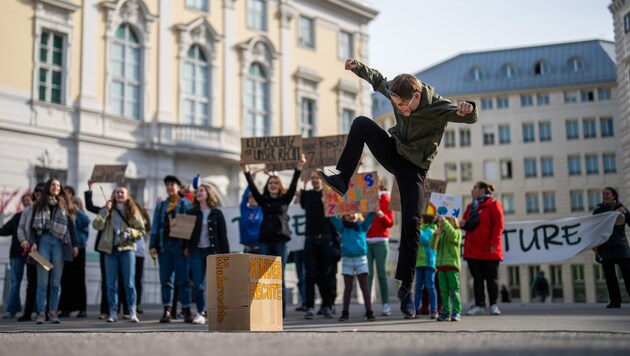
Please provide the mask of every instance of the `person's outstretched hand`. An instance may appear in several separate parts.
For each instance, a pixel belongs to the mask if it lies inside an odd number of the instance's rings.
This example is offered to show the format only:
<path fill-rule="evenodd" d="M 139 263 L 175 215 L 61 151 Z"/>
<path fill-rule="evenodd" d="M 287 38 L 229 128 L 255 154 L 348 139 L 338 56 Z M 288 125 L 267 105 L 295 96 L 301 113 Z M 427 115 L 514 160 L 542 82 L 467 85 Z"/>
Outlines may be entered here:
<path fill-rule="evenodd" d="M 302 171 L 306 162 L 305 154 L 301 154 L 300 160 L 298 161 L 297 168 L 300 171 Z"/>
<path fill-rule="evenodd" d="M 345 61 L 345 69 L 348 70 L 352 70 L 356 68 L 357 67 L 357 63 L 356 62 L 353 58 L 350 58 Z"/>

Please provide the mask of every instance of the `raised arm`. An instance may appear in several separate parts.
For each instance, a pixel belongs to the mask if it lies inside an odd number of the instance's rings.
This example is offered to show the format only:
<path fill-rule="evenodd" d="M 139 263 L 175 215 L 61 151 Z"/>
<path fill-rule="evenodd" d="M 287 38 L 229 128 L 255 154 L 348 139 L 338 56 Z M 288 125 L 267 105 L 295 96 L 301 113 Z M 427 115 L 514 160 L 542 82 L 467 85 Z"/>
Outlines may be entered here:
<path fill-rule="evenodd" d="M 363 63 L 354 58 L 346 59 L 345 66 L 345 70 L 350 70 L 359 77 L 365 80 L 372 85 L 374 91 L 377 91 L 384 95 L 388 98 L 392 98 L 389 93 L 387 79 L 378 71 L 369 67 Z"/>

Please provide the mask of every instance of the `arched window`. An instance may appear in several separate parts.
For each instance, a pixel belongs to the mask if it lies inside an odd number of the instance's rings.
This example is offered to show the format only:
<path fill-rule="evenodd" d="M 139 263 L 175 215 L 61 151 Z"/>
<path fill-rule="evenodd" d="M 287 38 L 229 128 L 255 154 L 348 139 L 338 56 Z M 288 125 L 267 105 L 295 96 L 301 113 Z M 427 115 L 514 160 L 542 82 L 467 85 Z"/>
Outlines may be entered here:
<path fill-rule="evenodd" d="M 207 58 L 199 45 L 194 45 L 187 51 L 187 55 L 184 61 L 183 79 L 184 85 L 184 109 L 183 111 L 185 123 L 195 125 L 209 125 L 209 94 L 210 72 Z"/>
<path fill-rule="evenodd" d="M 534 68 L 534 74 L 542 76 L 543 75 L 547 75 L 550 73 L 551 69 L 550 64 L 545 61 L 539 61 L 535 63 Z"/>
<path fill-rule="evenodd" d="M 117 28 L 112 43 L 111 63 L 112 77 L 110 101 L 110 105 L 113 113 L 121 116 L 139 119 L 140 115 L 141 93 L 141 77 L 142 50 L 138 37 L 129 24 L 122 24 Z"/>
<path fill-rule="evenodd" d="M 585 65 L 584 60 L 578 57 L 571 57 L 567 63 L 567 69 L 571 72 L 575 73 L 583 71 L 585 69 Z"/>
<path fill-rule="evenodd" d="M 469 70 L 469 76 L 472 80 L 477 82 L 485 79 L 485 74 L 483 70 L 479 67 L 474 67 Z"/>
<path fill-rule="evenodd" d="M 517 71 L 515 66 L 509 63 L 502 65 L 500 73 L 502 77 L 508 79 L 515 78 L 517 74 Z"/>
<path fill-rule="evenodd" d="M 269 114 L 268 110 L 269 90 L 269 85 L 268 78 L 261 64 L 256 61 L 249 66 L 246 80 L 245 101 L 245 108 L 246 112 L 245 116 L 245 136 L 269 136 Z"/>

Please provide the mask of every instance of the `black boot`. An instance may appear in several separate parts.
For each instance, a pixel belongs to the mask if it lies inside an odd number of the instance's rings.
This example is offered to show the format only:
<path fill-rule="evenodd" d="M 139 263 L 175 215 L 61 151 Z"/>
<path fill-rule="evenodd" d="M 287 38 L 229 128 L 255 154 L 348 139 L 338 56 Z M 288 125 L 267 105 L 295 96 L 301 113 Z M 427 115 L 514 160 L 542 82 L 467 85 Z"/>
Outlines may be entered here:
<path fill-rule="evenodd" d="M 159 319 L 160 323 L 169 323 L 171 320 L 171 307 L 169 306 L 165 307 L 164 306 L 164 311 L 163 316 Z"/>
<path fill-rule="evenodd" d="M 193 321 L 193 319 L 190 306 L 186 308 L 182 308 L 182 309 L 184 316 L 184 322 L 187 323 L 192 323 Z"/>

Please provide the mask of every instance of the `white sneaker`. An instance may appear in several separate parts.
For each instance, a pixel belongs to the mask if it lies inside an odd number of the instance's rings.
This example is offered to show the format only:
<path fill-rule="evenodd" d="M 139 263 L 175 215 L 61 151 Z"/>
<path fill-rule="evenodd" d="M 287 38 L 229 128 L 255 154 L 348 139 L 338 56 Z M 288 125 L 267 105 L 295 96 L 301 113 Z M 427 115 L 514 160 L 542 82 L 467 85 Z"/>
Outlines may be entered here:
<path fill-rule="evenodd" d="M 113 311 L 115 312 L 110 312 L 110 313 L 107 319 L 106 318 L 106 322 L 110 323 L 117 322 L 118 318 L 117 317 L 117 312 Z"/>
<path fill-rule="evenodd" d="M 486 310 L 482 307 L 480 307 L 475 305 L 465 314 L 470 315 L 476 315 L 483 314 L 485 311 Z"/>
<path fill-rule="evenodd" d="M 36 324 L 43 324 L 45 321 L 46 317 L 44 312 L 39 312 L 36 320 Z"/>
<path fill-rule="evenodd" d="M 388 304 L 383 304 L 382 307 L 382 315 L 385 316 L 390 316 L 391 314 L 391 310 Z"/>
<path fill-rule="evenodd" d="M 194 318 L 192 323 L 195 324 L 201 325 L 206 323 L 206 320 L 204 316 L 199 313 L 198 312 Z"/>
<path fill-rule="evenodd" d="M 492 315 L 500 315 L 501 313 L 501 312 L 498 307 L 498 305 L 494 304 L 490 306 L 490 311 Z"/>
<path fill-rule="evenodd" d="M 137 313 L 135 312 L 130 312 L 130 322 L 137 323 L 139 323 L 139 318 L 138 320 Z"/>

